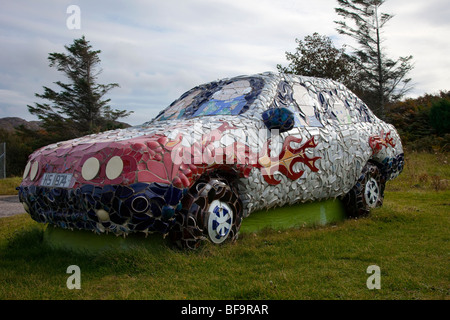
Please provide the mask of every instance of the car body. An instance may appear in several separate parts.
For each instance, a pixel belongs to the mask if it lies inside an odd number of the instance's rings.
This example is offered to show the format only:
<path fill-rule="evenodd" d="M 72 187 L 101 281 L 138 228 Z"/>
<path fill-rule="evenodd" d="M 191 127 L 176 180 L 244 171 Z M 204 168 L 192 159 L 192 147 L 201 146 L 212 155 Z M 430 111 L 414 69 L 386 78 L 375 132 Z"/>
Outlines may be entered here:
<path fill-rule="evenodd" d="M 333 198 L 342 198 L 351 216 L 365 214 L 372 208 L 382 204 L 385 182 L 396 177 L 402 171 L 404 159 L 401 141 L 394 127 L 378 119 L 360 99 L 341 84 L 327 79 L 267 72 L 260 74 L 223 79 L 195 87 L 184 94 L 152 120 L 141 125 L 87 136 L 46 146 L 31 154 L 19 190 L 20 200 L 33 219 L 40 222 L 53 224 L 63 228 L 92 230 L 99 233 L 106 232 L 125 234 L 136 232 L 158 232 L 170 235 L 173 241 L 184 247 L 195 248 L 204 239 L 217 243 L 237 239 L 242 220 L 254 211 L 302 202 Z"/>

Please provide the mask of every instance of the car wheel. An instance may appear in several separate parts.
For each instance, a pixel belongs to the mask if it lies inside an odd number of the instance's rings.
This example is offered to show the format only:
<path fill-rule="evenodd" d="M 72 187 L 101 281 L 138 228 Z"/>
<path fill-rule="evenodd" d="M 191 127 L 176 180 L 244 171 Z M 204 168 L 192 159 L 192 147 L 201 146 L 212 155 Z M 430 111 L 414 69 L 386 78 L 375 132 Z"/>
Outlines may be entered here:
<path fill-rule="evenodd" d="M 381 206 L 383 202 L 385 185 L 385 182 L 377 166 L 369 162 L 363 169 L 360 177 L 354 187 L 347 193 L 343 199 L 343 202 L 350 217 L 358 217 L 369 214 L 370 209 Z"/>
<path fill-rule="evenodd" d="M 232 241 L 237 239 L 242 219 L 242 204 L 236 188 L 228 183 L 225 179 L 219 177 L 215 177 L 208 180 L 201 180 L 195 183 L 189 190 L 182 200 L 182 210 L 176 215 L 176 223 L 172 231 L 171 238 L 179 247 L 184 248 L 194 249 L 198 248 L 203 241 L 209 241 L 216 244 Z"/>

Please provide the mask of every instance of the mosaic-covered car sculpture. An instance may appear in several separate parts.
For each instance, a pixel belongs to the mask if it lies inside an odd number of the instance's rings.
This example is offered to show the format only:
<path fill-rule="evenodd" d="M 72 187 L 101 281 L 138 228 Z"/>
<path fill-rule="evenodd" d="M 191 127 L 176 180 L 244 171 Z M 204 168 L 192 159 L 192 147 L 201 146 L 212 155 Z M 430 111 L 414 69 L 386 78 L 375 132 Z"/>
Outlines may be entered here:
<path fill-rule="evenodd" d="M 91 135 L 43 147 L 30 155 L 19 190 L 20 201 L 34 220 L 70 229 L 88 229 L 98 233 L 111 232 L 119 235 L 137 232 L 159 232 L 170 237 L 174 242 L 183 247 L 195 248 L 204 240 L 220 243 L 236 239 L 243 219 L 254 211 L 302 202 L 339 197 L 344 203 L 350 216 L 359 216 L 382 204 L 385 182 L 395 177 L 402 171 L 404 159 L 401 141 L 394 127 L 378 119 L 360 99 L 342 85 L 331 80 L 283 74 L 264 73 L 221 80 L 198 86 L 185 93 L 151 121 L 138 126 Z"/>

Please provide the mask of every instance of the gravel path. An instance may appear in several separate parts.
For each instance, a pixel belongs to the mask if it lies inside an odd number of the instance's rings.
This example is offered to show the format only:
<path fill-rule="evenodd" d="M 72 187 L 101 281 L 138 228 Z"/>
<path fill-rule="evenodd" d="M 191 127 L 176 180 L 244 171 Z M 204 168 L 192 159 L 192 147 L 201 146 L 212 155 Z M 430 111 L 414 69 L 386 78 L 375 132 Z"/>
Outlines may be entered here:
<path fill-rule="evenodd" d="M 19 199 L 17 195 L 9 195 L 5 196 L 0 196 L 0 218 L 5 217 L 11 216 L 17 214 L 25 213 L 25 211 L 22 205 L 19 201 Z"/>

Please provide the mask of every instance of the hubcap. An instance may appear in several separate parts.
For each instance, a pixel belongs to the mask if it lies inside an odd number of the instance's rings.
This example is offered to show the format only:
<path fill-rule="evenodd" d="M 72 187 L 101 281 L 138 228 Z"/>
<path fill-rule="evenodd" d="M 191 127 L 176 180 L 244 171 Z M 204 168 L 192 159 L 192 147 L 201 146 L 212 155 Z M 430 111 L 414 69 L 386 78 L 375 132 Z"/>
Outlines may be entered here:
<path fill-rule="evenodd" d="M 379 187 L 377 182 L 374 178 L 370 178 L 367 182 L 366 185 L 365 192 L 364 194 L 367 205 L 372 208 L 376 207 L 377 202 L 379 197 Z"/>
<path fill-rule="evenodd" d="M 208 230 L 208 234 L 212 242 L 217 243 L 221 243 L 226 240 L 230 232 L 231 227 L 233 222 L 233 212 L 231 208 L 225 203 L 218 200 L 214 200 L 209 207 Z"/>

